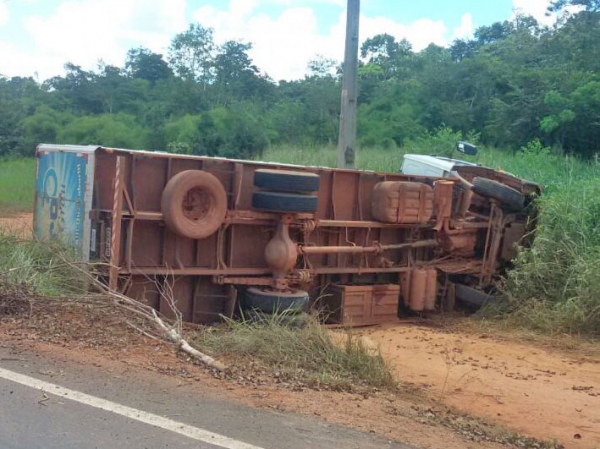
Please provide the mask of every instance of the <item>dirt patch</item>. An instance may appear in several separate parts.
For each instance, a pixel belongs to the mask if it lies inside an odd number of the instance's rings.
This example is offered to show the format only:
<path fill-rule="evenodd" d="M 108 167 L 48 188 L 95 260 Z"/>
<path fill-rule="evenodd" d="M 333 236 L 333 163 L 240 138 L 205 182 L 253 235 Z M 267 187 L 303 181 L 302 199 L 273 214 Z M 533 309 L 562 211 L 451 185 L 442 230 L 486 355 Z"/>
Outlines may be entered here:
<path fill-rule="evenodd" d="M 528 343 L 521 343 L 484 333 L 451 332 L 412 324 L 400 324 L 363 329 L 360 333 L 366 341 L 379 346 L 387 359 L 391 361 L 400 379 L 425 387 L 430 397 L 463 411 L 482 417 L 520 432 L 541 439 L 555 439 L 569 448 L 589 448 L 600 447 L 600 354 L 577 351 L 564 351 Z"/>
<path fill-rule="evenodd" d="M 150 374 L 168 377 L 170 381 L 182 383 L 219 398 L 237 401 L 251 406 L 314 416 L 329 422 L 348 426 L 421 447 L 440 448 L 493 448 L 501 446 L 492 441 L 507 441 L 512 435 L 504 430 L 455 413 L 416 392 L 398 393 L 374 390 L 369 392 L 349 393 L 292 387 L 280 382 L 273 373 L 255 372 L 248 378 L 249 366 L 236 367 L 234 359 L 225 361 L 235 368 L 231 374 L 225 375 L 192 364 L 190 360 L 176 354 L 167 346 L 133 332 L 124 326 L 121 314 L 110 309 L 99 309 L 97 305 L 86 307 L 68 305 L 59 307 L 42 303 L 34 304 L 32 317 L 9 316 L 0 321 L 0 344 L 17 352 L 24 349 L 42 353 L 74 363 L 89 365 L 112 372 L 126 371 L 128 376 L 136 375 L 142 378 Z M 543 447 L 528 444 L 516 447 Z"/>
<path fill-rule="evenodd" d="M 0 232 L 2 232 L 19 235 L 20 236 L 27 237 L 33 235 L 33 213 L 20 213 L 22 214 L 13 215 L 5 217 L 0 217 Z"/>

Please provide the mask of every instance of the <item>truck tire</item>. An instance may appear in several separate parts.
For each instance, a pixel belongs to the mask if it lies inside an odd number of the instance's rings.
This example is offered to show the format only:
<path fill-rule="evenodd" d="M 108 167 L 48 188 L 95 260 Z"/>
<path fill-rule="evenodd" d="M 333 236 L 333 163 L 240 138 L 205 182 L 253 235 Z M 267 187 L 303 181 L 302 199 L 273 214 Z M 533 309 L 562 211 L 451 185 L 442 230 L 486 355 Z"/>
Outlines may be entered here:
<path fill-rule="evenodd" d="M 252 201 L 252 206 L 256 209 L 277 212 L 304 212 L 308 213 L 316 211 L 318 206 L 318 197 L 311 195 L 274 192 L 264 192 L 260 191 L 253 194 Z"/>
<path fill-rule="evenodd" d="M 459 301 L 475 307 L 479 308 L 486 304 L 492 297 L 491 295 L 463 284 L 459 284 L 455 284 L 455 289 L 456 299 Z"/>
<path fill-rule="evenodd" d="M 254 176 L 254 186 L 274 191 L 283 192 L 313 192 L 318 191 L 320 178 L 318 174 L 308 172 L 304 172 L 283 170 L 261 169 L 255 171 Z"/>
<path fill-rule="evenodd" d="M 208 237 L 218 230 L 225 218 L 227 211 L 227 194 L 221 182 L 213 175 L 207 172 L 198 170 L 188 170 L 179 173 L 169 180 L 162 194 L 161 207 L 166 226 L 175 233 L 181 236 L 193 239 L 202 239 Z"/>
<path fill-rule="evenodd" d="M 255 287 L 249 287 L 246 291 L 242 299 L 243 308 L 247 310 L 253 310 L 269 314 L 286 312 L 288 314 L 300 313 L 308 310 L 309 304 L 309 296 L 307 292 L 300 290 L 292 289 L 288 291 L 282 292 L 268 290 Z"/>
<path fill-rule="evenodd" d="M 521 210 L 524 206 L 525 198 L 523 194 L 512 188 L 496 181 L 481 177 L 475 177 L 472 182 L 473 186 L 472 190 L 476 193 L 483 196 L 495 199 L 503 205 L 515 210 Z"/>

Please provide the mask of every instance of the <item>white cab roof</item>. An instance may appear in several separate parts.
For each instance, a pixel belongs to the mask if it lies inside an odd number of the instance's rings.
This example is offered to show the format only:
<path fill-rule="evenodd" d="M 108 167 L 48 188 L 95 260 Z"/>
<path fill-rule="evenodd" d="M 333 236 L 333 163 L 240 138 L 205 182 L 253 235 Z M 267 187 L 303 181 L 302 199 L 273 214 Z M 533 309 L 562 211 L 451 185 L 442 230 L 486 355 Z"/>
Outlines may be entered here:
<path fill-rule="evenodd" d="M 442 157 L 423 155 L 407 154 L 404 155 L 404 159 L 431 166 L 449 172 L 454 170 L 456 166 L 476 166 L 478 165 L 469 162 Z"/>

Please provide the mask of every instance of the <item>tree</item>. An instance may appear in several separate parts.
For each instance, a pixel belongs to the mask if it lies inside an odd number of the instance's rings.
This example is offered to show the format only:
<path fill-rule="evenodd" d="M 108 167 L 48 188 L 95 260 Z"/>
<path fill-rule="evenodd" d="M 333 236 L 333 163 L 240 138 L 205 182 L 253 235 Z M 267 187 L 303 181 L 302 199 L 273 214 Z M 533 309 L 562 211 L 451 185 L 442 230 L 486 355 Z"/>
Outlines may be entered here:
<path fill-rule="evenodd" d="M 125 114 L 101 114 L 103 115 L 85 116 L 79 117 L 71 121 L 57 133 L 57 140 L 62 143 L 88 145 L 93 144 L 99 144 L 112 147 L 138 149 L 143 149 L 145 131 L 137 122 L 135 117 Z"/>
<path fill-rule="evenodd" d="M 214 61 L 214 87 L 216 91 L 216 104 L 222 105 L 253 98 L 265 101 L 269 99 L 271 95 L 272 82 L 267 78 L 260 75 L 258 69 L 253 63 L 248 53 L 252 49 L 252 44 L 235 41 L 229 41 L 220 46 Z"/>
<path fill-rule="evenodd" d="M 313 59 L 309 61 L 308 66 L 308 77 L 316 77 L 320 78 L 333 77 L 334 72 L 338 64 L 334 59 L 327 58 L 322 55 L 316 55 Z"/>
<path fill-rule="evenodd" d="M 98 65 L 99 73 L 95 74 L 95 85 L 98 91 L 97 95 L 101 98 L 103 105 L 103 111 L 112 114 L 115 110 L 115 105 L 120 88 L 124 83 L 126 79 L 123 75 L 123 71 L 118 67 L 106 64 L 101 60 Z"/>
<path fill-rule="evenodd" d="M 44 83 L 47 88 L 54 91 L 58 95 L 65 98 L 70 108 L 74 113 L 86 113 L 97 114 L 102 113 L 104 109 L 103 100 L 96 82 L 96 77 L 94 73 L 82 69 L 81 66 L 68 62 L 64 67 L 67 74 L 63 77 L 57 76 L 50 79 Z"/>
<path fill-rule="evenodd" d="M 214 32 L 212 28 L 205 28 L 199 24 L 190 24 L 188 30 L 175 36 L 173 39 L 169 48 L 169 63 L 177 75 L 183 79 L 195 81 L 201 84 L 205 87 L 214 80 L 214 58 L 215 46 L 213 38 Z"/>
<path fill-rule="evenodd" d="M 564 11 L 567 7 L 579 7 L 583 8 L 587 11 L 592 12 L 600 12 L 600 0 L 552 0 L 548 8 L 548 12 L 560 12 Z"/>
<path fill-rule="evenodd" d="M 383 69 L 385 79 L 402 74 L 406 74 L 409 72 L 413 54 L 411 44 L 405 39 L 399 42 L 396 41 L 394 37 L 388 34 L 381 34 L 366 40 L 361 47 L 361 57 L 369 63 L 377 65 Z"/>
<path fill-rule="evenodd" d="M 140 48 L 128 50 L 125 66 L 126 73 L 133 78 L 143 79 L 153 83 L 161 79 L 170 78 L 173 74 L 172 70 L 164 60 L 162 54 L 152 53 L 148 48 L 138 47 Z"/>
<path fill-rule="evenodd" d="M 39 143 L 52 143 L 58 141 L 57 137 L 60 130 L 75 118 L 70 113 L 63 113 L 54 110 L 46 105 L 41 105 L 36 109 L 34 114 L 24 119 L 20 124 L 23 134 L 23 147 L 32 151 Z"/>

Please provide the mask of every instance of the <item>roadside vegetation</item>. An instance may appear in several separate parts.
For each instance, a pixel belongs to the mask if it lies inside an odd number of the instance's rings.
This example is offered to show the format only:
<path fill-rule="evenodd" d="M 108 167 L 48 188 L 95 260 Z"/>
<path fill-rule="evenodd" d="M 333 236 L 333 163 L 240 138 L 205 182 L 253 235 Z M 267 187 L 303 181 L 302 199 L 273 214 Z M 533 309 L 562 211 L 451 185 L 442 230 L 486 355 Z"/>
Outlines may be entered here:
<path fill-rule="evenodd" d="M 200 347 L 210 349 L 212 353 L 234 359 L 238 368 L 247 365 L 254 366 L 253 371 L 261 372 L 261 368 L 268 368 L 268 372 L 275 375 L 280 382 L 287 383 L 294 387 L 306 387 L 348 391 L 359 391 L 368 388 L 393 389 L 397 387 L 397 382 L 388 363 L 377 348 L 369 348 L 361 338 L 342 331 L 333 333 L 321 325 L 316 317 L 309 317 L 303 327 L 282 325 L 276 316 L 269 320 L 256 323 L 244 321 L 240 322 L 227 319 L 226 326 L 211 328 L 198 333 L 192 340 Z"/>
<path fill-rule="evenodd" d="M 35 161 L 33 158 L 23 159 L 0 159 L 0 215 L 4 216 L 15 213 L 31 211 L 33 207 L 35 184 Z"/>
<path fill-rule="evenodd" d="M 95 144 L 117 147 L 248 158 L 260 157 L 268 147 L 322 147 L 338 140 L 342 65 L 315 54 L 303 79 L 289 81 L 272 79 L 251 61 L 251 44 L 233 40 L 217 45 L 212 29 L 193 22 L 187 30 L 172 37 L 171 44 L 163 56 L 145 48 L 131 48 L 121 65 L 108 65 L 102 62 L 94 69 L 80 67 L 77 61 L 65 61 L 64 72 L 42 82 L 30 77 L 3 77 L 0 72 L 0 157 L 11 155 L 32 156 L 36 143 Z M 600 135 L 597 112 L 600 106 L 600 11 L 597 0 L 554 0 L 551 7 L 559 20 L 549 27 L 528 16 L 516 15 L 512 20 L 479 27 L 471 39 L 457 39 L 446 48 L 432 44 L 417 52 L 408 41 L 382 33 L 360 43 L 358 118 L 358 138 L 362 148 L 379 147 L 392 154 L 397 148 L 417 145 L 442 126 L 458 131 L 463 138 L 476 134 L 484 145 L 515 150 L 534 140 L 563 152 L 590 159 L 598 150 Z"/>
<path fill-rule="evenodd" d="M 28 237 L 24 237 L 0 228 L 0 294 L 2 289 L 11 286 L 17 287 L 36 295 L 60 297 L 75 293 L 81 293 L 85 291 L 85 278 L 75 266 L 70 263 L 76 260 L 67 248 L 57 243 L 46 243 L 42 244 Z"/>

